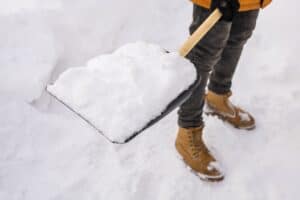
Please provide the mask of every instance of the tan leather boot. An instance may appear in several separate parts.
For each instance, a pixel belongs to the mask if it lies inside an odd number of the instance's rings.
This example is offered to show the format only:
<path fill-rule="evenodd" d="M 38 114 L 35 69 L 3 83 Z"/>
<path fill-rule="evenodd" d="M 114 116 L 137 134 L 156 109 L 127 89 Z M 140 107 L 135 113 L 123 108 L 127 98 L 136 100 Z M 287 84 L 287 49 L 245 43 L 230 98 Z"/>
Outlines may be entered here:
<path fill-rule="evenodd" d="M 215 158 L 211 154 L 205 145 L 202 139 L 202 133 L 203 127 L 198 127 L 196 128 L 189 128 L 187 129 L 183 128 L 179 128 L 179 129 L 175 145 L 178 152 L 181 156 L 186 164 L 202 179 L 208 181 L 220 181 L 224 178 L 223 174 L 219 171 L 217 163 Z"/>
<path fill-rule="evenodd" d="M 206 96 L 207 114 L 215 115 L 237 128 L 250 130 L 255 128 L 255 121 L 254 119 L 249 113 L 234 105 L 230 102 L 229 97 L 233 94 L 230 92 L 224 95 L 220 95 L 215 93 L 209 90 Z"/>

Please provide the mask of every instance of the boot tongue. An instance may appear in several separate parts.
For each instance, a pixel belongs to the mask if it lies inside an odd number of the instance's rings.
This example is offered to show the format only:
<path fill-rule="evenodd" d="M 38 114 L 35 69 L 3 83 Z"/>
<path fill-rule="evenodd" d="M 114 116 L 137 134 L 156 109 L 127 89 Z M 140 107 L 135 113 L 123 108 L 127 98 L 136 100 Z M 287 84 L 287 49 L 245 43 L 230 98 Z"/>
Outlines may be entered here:
<path fill-rule="evenodd" d="M 191 133 L 193 137 L 196 141 L 201 141 L 202 137 L 202 131 L 203 127 L 196 127 L 198 128 L 194 128 L 191 132 Z"/>
<path fill-rule="evenodd" d="M 198 133 L 194 133 L 194 138 L 197 143 L 201 142 L 202 138 L 202 134 L 199 132 Z"/>
<path fill-rule="evenodd" d="M 194 130 L 192 131 L 192 135 L 194 142 L 195 145 L 201 147 L 203 146 L 202 137 L 202 128 L 198 128 L 200 129 Z"/>
<path fill-rule="evenodd" d="M 232 95 L 232 93 L 230 90 L 229 92 L 223 95 L 223 99 L 225 106 L 226 107 L 228 108 L 224 110 L 226 111 L 225 112 L 231 113 L 229 114 L 233 117 L 237 116 L 236 115 L 235 106 L 233 105 L 229 99 Z"/>

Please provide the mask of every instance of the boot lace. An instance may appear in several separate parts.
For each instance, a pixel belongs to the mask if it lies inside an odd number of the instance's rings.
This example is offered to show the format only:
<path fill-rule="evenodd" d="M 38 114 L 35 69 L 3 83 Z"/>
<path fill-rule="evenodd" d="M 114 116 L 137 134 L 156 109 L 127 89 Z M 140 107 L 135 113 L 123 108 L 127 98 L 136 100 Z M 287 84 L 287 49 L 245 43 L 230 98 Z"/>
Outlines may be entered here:
<path fill-rule="evenodd" d="M 195 130 L 191 130 L 188 135 L 189 140 L 189 144 L 191 148 L 193 157 L 198 159 L 201 154 L 202 153 L 209 154 L 209 150 L 207 148 L 204 144 L 201 137 L 202 137 L 202 134 L 197 129 Z"/>

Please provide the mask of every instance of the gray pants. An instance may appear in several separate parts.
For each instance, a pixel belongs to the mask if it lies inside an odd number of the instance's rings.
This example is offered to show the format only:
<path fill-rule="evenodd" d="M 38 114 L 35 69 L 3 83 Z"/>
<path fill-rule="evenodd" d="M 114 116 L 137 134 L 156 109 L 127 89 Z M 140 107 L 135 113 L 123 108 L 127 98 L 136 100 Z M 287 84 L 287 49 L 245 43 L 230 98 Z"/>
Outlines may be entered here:
<path fill-rule="evenodd" d="M 189 54 L 187 57 L 195 66 L 198 74 L 201 78 L 201 82 L 193 94 L 180 108 L 178 114 L 179 115 L 178 122 L 179 126 L 186 128 L 201 126 L 203 123 L 202 115 L 204 103 L 205 91 L 206 86 L 209 78 L 209 82 L 208 89 L 219 94 L 224 94 L 229 92 L 232 84 L 232 79 L 244 46 L 246 42 L 251 36 L 256 24 L 256 20 L 259 12 L 257 9 L 253 11 L 241 12 L 236 15 L 232 22 L 219 21 L 199 43 L 195 47 Z M 190 27 L 190 33 L 194 32 L 204 20 L 208 17 L 211 12 L 194 4 L 193 17 L 193 21 Z"/>

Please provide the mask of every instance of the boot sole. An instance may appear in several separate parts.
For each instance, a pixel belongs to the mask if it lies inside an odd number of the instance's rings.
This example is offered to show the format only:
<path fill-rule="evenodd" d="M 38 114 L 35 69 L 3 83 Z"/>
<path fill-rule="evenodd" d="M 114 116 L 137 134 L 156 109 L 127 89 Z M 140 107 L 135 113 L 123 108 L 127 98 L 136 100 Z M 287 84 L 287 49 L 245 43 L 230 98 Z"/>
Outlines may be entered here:
<path fill-rule="evenodd" d="M 218 176 L 211 176 L 204 174 L 203 174 L 192 169 L 187 163 L 184 159 L 184 158 L 179 155 L 178 154 L 178 158 L 181 160 L 191 173 L 192 173 L 203 181 L 208 182 L 219 182 L 223 180 L 224 180 L 224 175 L 222 174 Z"/>
<path fill-rule="evenodd" d="M 241 127 L 231 123 L 227 118 L 222 115 L 219 114 L 219 113 L 208 111 L 207 111 L 204 113 L 208 116 L 211 116 L 216 117 L 224 122 L 225 122 L 230 125 L 237 129 L 250 131 L 255 129 L 256 127 L 256 125 L 255 124 L 251 126 L 243 127 Z"/>

